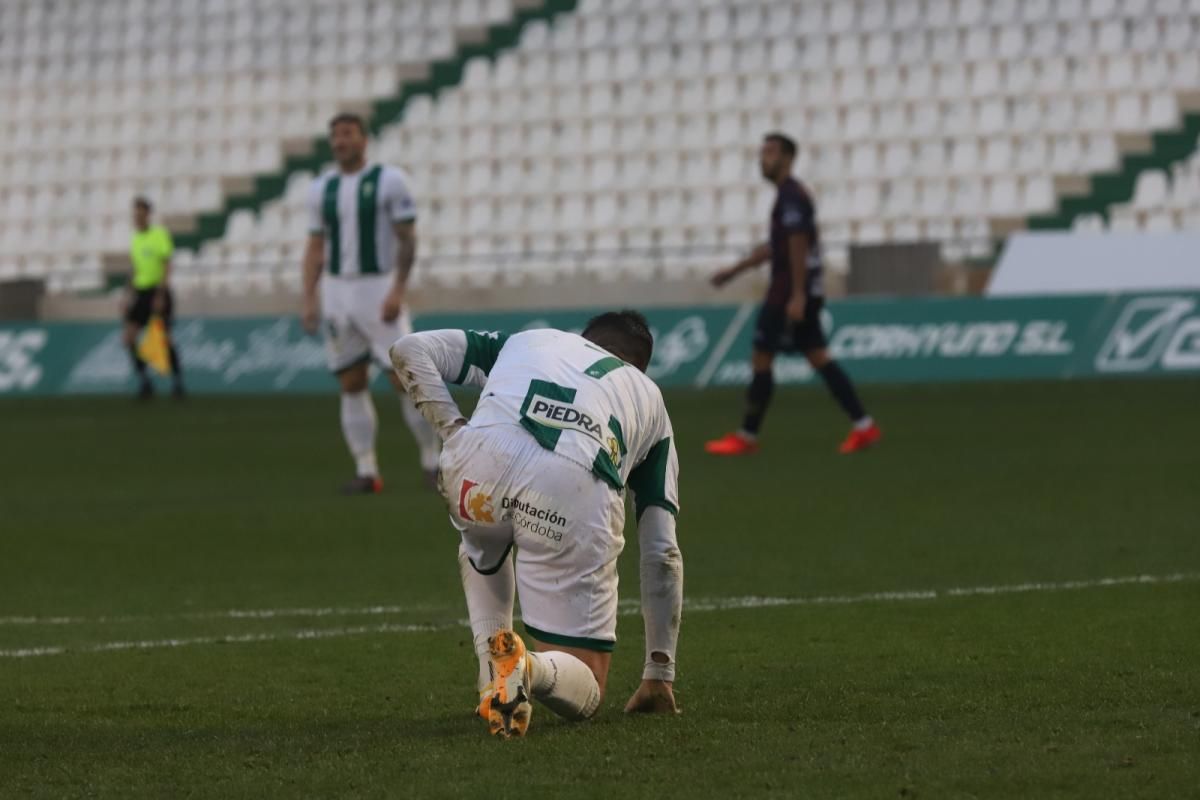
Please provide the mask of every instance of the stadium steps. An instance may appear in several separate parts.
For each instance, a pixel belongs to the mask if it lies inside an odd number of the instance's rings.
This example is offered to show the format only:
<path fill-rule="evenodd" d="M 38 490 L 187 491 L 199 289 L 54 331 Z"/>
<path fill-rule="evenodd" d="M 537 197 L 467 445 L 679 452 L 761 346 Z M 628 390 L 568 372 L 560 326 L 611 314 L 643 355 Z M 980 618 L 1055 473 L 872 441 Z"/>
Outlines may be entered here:
<path fill-rule="evenodd" d="M 408 102 L 419 95 L 433 96 L 461 82 L 465 65 L 470 59 L 482 56 L 491 59 L 517 45 L 522 29 L 529 23 L 539 20 L 551 21 L 554 17 L 574 11 L 576 0 L 545 0 L 522 3 L 518 0 L 516 13 L 509 21 L 487 27 L 480 41 L 460 41 L 453 56 L 430 64 L 427 79 L 402 82 L 397 95 L 374 101 L 367 115 L 371 133 L 376 135 L 382 127 L 400 120 Z M 332 158 L 327 138 L 323 136 L 312 139 L 310 152 L 288 156 L 282 169 L 277 172 L 253 176 L 250 191 L 227 197 L 220 211 L 198 216 L 187 230 L 175 234 L 176 248 L 196 250 L 207 241 L 219 239 L 224 235 L 230 216 L 238 211 L 245 209 L 258 212 L 265 204 L 282 197 L 290 174 L 304 170 L 316 172 Z"/>
<path fill-rule="evenodd" d="M 1200 112 L 1185 113 L 1181 125 L 1173 129 L 1156 132 L 1149 136 L 1149 148 L 1125 153 L 1117 170 L 1088 176 L 1086 180 L 1087 188 L 1084 194 L 1061 198 L 1058 213 L 1033 216 L 1027 219 L 1026 226 L 1029 230 L 1070 230 L 1076 217 L 1087 214 L 1101 215 L 1108 224 L 1112 206 L 1131 201 L 1138 178 L 1145 170 L 1169 168 L 1172 164 L 1187 159 L 1197 150 L 1197 139 L 1200 134 Z"/>

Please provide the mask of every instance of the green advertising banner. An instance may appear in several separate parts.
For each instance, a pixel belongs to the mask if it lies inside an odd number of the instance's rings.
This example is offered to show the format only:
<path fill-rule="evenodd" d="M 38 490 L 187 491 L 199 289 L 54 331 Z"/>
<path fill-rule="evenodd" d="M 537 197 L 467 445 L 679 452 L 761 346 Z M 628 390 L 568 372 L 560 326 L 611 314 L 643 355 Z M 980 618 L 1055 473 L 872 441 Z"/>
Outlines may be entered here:
<path fill-rule="evenodd" d="M 823 319 L 833 353 L 860 382 L 919 382 L 1051 378 L 1109 375 L 1200 374 L 1200 293 L 1169 292 L 1156 294 L 999 299 L 969 298 L 840 301 L 829 304 Z M 322 341 L 304 334 L 294 317 L 239 319 L 183 319 L 176 324 L 175 334 L 191 390 L 198 393 L 333 392 Z M 132 392 L 132 370 L 116 323 L 60 323 L 0 324 L 0 395 Z M 647 311 L 657 341 L 649 374 L 663 386 L 743 385 L 750 379 L 749 355 L 757 306 L 737 306 L 658 309 Z M 450 327 L 513 332 L 540 326 L 579 330 L 593 311 L 433 314 L 417 317 L 418 329 Z M 814 377 L 804 358 L 788 356 L 776 362 L 780 383 L 805 383 Z"/>

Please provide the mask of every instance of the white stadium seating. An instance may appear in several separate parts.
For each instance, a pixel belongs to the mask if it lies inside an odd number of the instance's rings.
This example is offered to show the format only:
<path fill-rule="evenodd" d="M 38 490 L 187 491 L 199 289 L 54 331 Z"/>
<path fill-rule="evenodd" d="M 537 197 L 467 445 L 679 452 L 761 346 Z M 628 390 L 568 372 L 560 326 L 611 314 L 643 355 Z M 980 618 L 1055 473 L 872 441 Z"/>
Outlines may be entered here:
<path fill-rule="evenodd" d="M 1147 170 L 1139 175 L 1133 197 L 1129 203 L 1116 205 L 1111 210 L 1111 225 L 1114 229 L 1159 231 L 1180 230 L 1200 230 L 1200 141 L 1197 141 L 1197 152 L 1185 161 L 1174 164 L 1169 172 L 1162 170 Z M 1078 222 L 1073 228 L 1080 229 Z"/>
<path fill-rule="evenodd" d="M 405 167 L 418 193 L 423 257 L 465 266 L 451 279 L 492 280 L 496 263 L 519 264 L 521 279 L 541 279 L 573 268 L 613 275 L 634 274 L 649 250 L 671 251 L 670 270 L 709 269 L 716 258 L 761 238 L 771 193 L 758 176 L 755 157 L 761 134 L 774 128 L 792 133 L 802 145 L 796 171 L 814 189 L 833 267 L 844 266 L 848 244 L 921 239 L 942 241 L 950 257 L 987 256 L 999 230 L 1058 207 L 1061 180 L 1115 170 L 1140 136 L 1176 127 L 1200 90 L 1200 0 L 581 0 L 573 12 L 528 24 L 512 50 L 468 62 L 461 84 L 434 97 L 419 97 L 372 143 L 373 157 Z M 337 109 L 397 94 L 401 76 L 452 55 L 472 30 L 511 19 L 522 0 L 8 0 L 0 5 L 0 276 L 47 275 L 57 290 L 97 286 L 101 256 L 122 251 L 128 237 L 128 198 L 144 192 L 172 219 L 219 210 L 237 180 L 282 169 L 285 152 L 321 133 Z M 180 288 L 221 292 L 295 286 L 309 172 L 297 172 L 278 201 L 230 216 L 224 237 L 180 258 Z M 1200 217 L 1200 161 L 1140 175 L 1133 198 L 1107 215 L 1080 215 L 1077 230 L 1192 228 Z"/>

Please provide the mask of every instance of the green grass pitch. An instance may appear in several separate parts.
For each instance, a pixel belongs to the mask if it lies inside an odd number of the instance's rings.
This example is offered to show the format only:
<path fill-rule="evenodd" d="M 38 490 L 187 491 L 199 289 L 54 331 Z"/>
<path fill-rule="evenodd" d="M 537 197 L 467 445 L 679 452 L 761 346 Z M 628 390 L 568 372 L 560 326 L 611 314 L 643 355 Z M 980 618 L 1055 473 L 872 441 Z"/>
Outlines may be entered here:
<path fill-rule="evenodd" d="M 816 388 L 780 391 L 767 423 L 765 451 L 751 460 L 717 462 L 703 455 L 701 443 L 737 422 L 740 392 L 669 393 L 681 456 L 683 507 L 679 522 L 688 598 L 708 606 L 684 612 L 678 685 L 681 717 L 627 718 L 619 710 L 641 673 L 641 619 L 623 615 L 608 696 L 597 720 L 572 726 L 537 708 L 526 740 L 493 742 L 472 716 L 474 663 L 444 507 L 423 488 L 395 400 L 379 395 L 385 495 L 341 498 L 335 488 L 349 474 L 333 397 L 192 398 L 182 405 L 93 398 L 5 400 L 0 413 L 0 796 L 95 797 L 804 797 L 1197 797 L 1200 767 L 1200 381 L 1191 380 L 865 388 L 864 395 L 886 430 L 881 449 L 848 459 L 834 452 L 845 427 L 829 399 Z M 624 600 L 637 600 L 637 540 L 630 528 L 622 568 Z M 824 602 L 718 609 L 721 601 L 750 597 L 830 599 Z M 1104 586 L 1103 579 L 1140 575 L 1154 580 Z"/>

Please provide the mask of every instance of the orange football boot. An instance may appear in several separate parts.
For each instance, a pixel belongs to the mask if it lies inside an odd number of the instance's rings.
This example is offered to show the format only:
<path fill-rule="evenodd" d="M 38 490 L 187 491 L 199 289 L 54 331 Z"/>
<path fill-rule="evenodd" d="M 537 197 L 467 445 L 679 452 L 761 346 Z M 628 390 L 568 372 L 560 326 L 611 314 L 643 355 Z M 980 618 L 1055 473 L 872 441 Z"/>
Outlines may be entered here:
<path fill-rule="evenodd" d="M 526 648 L 520 637 L 512 630 L 501 630 L 488 639 L 492 669 L 494 691 L 486 705 L 490 734 L 504 738 L 524 736 L 528 728 L 532 712 L 528 689 L 529 671 Z M 481 701 L 480 710 L 482 717 L 485 703 Z"/>

